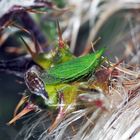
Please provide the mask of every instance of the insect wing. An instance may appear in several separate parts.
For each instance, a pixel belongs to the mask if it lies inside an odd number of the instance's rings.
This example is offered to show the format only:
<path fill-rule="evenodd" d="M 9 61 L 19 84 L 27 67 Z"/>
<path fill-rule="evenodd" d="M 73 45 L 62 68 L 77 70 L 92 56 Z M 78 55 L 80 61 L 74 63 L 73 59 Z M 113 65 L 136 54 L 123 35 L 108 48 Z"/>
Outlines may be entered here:
<path fill-rule="evenodd" d="M 87 74 L 92 71 L 93 71 L 97 68 L 101 61 L 101 57 L 104 52 L 105 48 L 101 48 L 101 49 L 95 52 L 96 53 L 89 54 L 85 56 L 77 58 L 72 60 L 55 66 L 51 68 L 46 71 L 44 71 L 41 75 L 41 77 L 46 84 L 52 84 L 63 83 L 71 81 Z"/>

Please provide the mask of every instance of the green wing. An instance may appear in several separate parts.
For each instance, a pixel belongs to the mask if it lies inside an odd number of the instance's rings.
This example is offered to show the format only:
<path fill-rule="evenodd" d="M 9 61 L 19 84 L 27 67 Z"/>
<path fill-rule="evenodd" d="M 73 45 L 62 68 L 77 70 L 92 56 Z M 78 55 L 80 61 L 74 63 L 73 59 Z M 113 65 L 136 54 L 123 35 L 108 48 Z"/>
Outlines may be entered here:
<path fill-rule="evenodd" d="M 85 56 L 77 58 L 61 64 L 55 66 L 51 68 L 46 71 L 45 71 L 41 74 L 41 78 L 42 78 L 45 84 L 55 84 L 68 82 L 81 77 L 81 76 L 85 76 L 90 73 L 90 72 L 95 70 L 100 64 L 102 59 L 101 57 L 103 54 L 105 50 L 105 48 L 101 48 L 101 49 L 95 52 L 96 53 L 89 54 Z"/>

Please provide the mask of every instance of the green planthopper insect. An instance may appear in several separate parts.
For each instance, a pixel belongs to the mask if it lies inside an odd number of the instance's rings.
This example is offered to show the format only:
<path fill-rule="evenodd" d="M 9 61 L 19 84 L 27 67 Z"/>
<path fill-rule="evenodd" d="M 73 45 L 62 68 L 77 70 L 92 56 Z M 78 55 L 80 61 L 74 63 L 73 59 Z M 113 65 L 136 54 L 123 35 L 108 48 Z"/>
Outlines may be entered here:
<path fill-rule="evenodd" d="M 41 109 L 46 109 L 54 111 L 58 111 L 58 114 L 54 122 L 50 127 L 49 131 L 53 130 L 60 122 L 66 114 L 76 109 L 77 105 L 81 105 L 83 100 L 85 102 L 88 97 L 87 103 L 89 100 L 88 96 L 90 88 L 94 93 L 93 89 L 96 87 L 92 84 L 88 84 L 87 80 L 101 65 L 104 61 L 105 57 L 104 59 L 102 56 L 106 48 L 102 48 L 93 53 L 79 57 L 75 57 L 70 51 L 67 44 L 63 41 L 59 25 L 58 23 L 59 42 L 57 48 L 48 53 L 44 52 L 37 42 L 33 37 L 35 44 L 35 48 L 36 52 L 33 52 L 25 41 L 21 36 L 21 38 L 31 55 L 33 60 L 37 65 L 33 66 L 25 72 L 24 77 L 25 82 L 28 88 L 28 94 L 23 96 L 23 97 L 17 106 L 15 110 L 14 117 L 8 124 L 12 124 L 13 123 L 24 115 L 31 111 L 35 110 L 39 107 Z M 17 112 L 24 103 L 25 107 L 21 112 L 17 114 Z M 18 27 L 22 30 L 26 30 L 20 27 Z"/>
<path fill-rule="evenodd" d="M 92 54 L 87 55 L 82 57 L 77 58 L 66 62 L 55 66 L 50 68 L 47 70 L 39 72 L 38 73 L 37 68 L 33 67 L 26 72 L 25 76 L 25 80 L 26 84 L 31 92 L 38 95 L 42 96 L 44 99 L 48 100 L 48 106 L 55 106 L 53 103 L 55 103 L 57 96 L 56 94 L 52 99 L 51 98 L 52 95 L 56 88 L 58 91 L 65 88 L 65 85 L 67 88 L 67 84 L 70 83 L 74 82 L 80 78 L 82 77 L 82 78 L 86 76 L 97 69 L 97 67 L 101 65 L 101 63 L 103 60 L 102 55 L 105 49 L 103 48 Z M 50 98 L 52 103 L 52 104 L 51 105 L 49 100 Z M 53 90 L 53 92 L 49 91 L 52 90 Z"/>
<path fill-rule="evenodd" d="M 92 73 L 96 71 L 96 69 L 100 66 L 104 59 L 102 56 L 106 48 L 102 48 L 94 53 L 88 54 L 88 55 L 76 58 L 60 64 L 58 64 L 45 70 L 42 70 L 35 66 L 31 67 L 25 74 L 25 82 L 29 90 L 32 94 L 30 95 L 37 95 L 38 99 L 37 97 L 33 102 L 33 104 L 28 105 L 19 116 L 19 114 L 12 119 L 9 123 L 10 124 L 17 120 L 18 119 L 22 116 L 21 114 L 27 114 L 24 112 L 28 112 L 32 110 L 33 110 L 36 105 L 43 105 L 47 110 L 47 108 L 53 110 L 59 110 L 58 116 L 57 116 L 55 121 L 49 130 L 51 130 L 55 128 L 62 119 L 64 116 L 64 114 L 66 114 L 70 112 L 75 109 L 77 98 L 78 100 L 78 95 L 85 93 L 85 90 L 81 89 L 82 85 L 87 85 L 86 90 L 87 88 L 88 90 L 89 86 L 84 80 L 84 76 L 85 77 Z M 38 101 L 39 97 L 41 99 Z"/>

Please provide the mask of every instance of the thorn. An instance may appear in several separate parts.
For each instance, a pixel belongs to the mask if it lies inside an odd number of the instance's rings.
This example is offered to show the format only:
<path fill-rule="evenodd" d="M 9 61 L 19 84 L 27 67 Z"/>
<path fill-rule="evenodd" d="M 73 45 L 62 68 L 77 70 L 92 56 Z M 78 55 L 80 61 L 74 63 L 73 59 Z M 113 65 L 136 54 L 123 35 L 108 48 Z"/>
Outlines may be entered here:
<path fill-rule="evenodd" d="M 40 53 L 44 51 L 43 50 L 41 46 L 40 46 L 38 42 L 35 38 L 33 34 L 24 28 L 19 25 L 18 25 L 14 23 L 12 23 L 13 26 L 19 29 L 24 32 L 25 32 L 30 35 L 34 43 L 36 52 L 31 51 L 30 47 L 29 47 L 23 38 L 21 38 L 24 43 L 26 46 L 28 50 L 32 56 L 32 57 L 36 57 L 34 56 Z M 34 55 L 33 56 L 33 54 L 34 54 Z"/>
<path fill-rule="evenodd" d="M 94 53 L 95 51 L 94 46 L 96 45 L 94 44 L 98 44 L 97 43 L 101 38 L 102 37 L 98 37 L 94 42 L 91 42 L 91 47 Z"/>
<path fill-rule="evenodd" d="M 63 105 L 64 103 L 64 97 L 62 92 L 60 95 L 59 93 L 60 100 L 59 101 L 60 103 L 58 115 L 56 116 L 55 120 L 51 126 L 49 127 L 48 131 L 49 133 L 53 131 L 59 124 L 63 119 L 66 114 L 66 110 L 65 110 Z"/>
<path fill-rule="evenodd" d="M 31 32 L 31 36 L 35 46 L 36 54 L 42 53 L 43 51 L 42 47 L 40 45 L 33 34 Z"/>
<path fill-rule="evenodd" d="M 21 26 L 14 23 L 11 24 L 11 25 L 19 29 L 24 32 L 25 32 L 30 35 L 32 34 L 26 29 Z"/>
<path fill-rule="evenodd" d="M 94 44 L 98 44 L 97 43 L 101 38 L 102 37 L 98 37 L 94 42 L 91 42 L 91 45 L 88 47 L 86 47 L 80 56 L 83 56 L 87 54 L 90 50 L 91 49 L 92 49 L 94 53 L 95 51 L 94 46 L 96 45 Z"/>
<path fill-rule="evenodd" d="M 120 60 L 115 64 L 108 69 L 112 72 L 119 64 L 123 62 L 125 58 L 123 58 Z"/>
<path fill-rule="evenodd" d="M 32 104 L 28 104 L 24 109 L 11 120 L 7 123 L 7 125 L 11 125 L 12 124 L 18 120 L 23 116 L 32 111 L 35 110 L 35 106 Z"/>
<path fill-rule="evenodd" d="M 27 50 L 28 50 L 32 57 L 33 59 L 36 55 L 36 53 L 32 51 L 28 44 L 26 42 L 21 35 L 20 38 L 23 42 L 27 48 Z"/>
<path fill-rule="evenodd" d="M 93 47 L 96 43 L 97 44 L 98 41 L 101 40 L 101 37 L 98 37 L 93 43 Z"/>
<path fill-rule="evenodd" d="M 11 25 L 11 24 L 14 22 L 10 20 L 6 22 L 5 22 L 3 26 L 1 27 L 0 28 L 0 32 L 4 29 Z"/>
<path fill-rule="evenodd" d="M 17 105 L 15 109 L 13 117 L 15 117 L 16 116 L 19 109 L 27 100 L 28 96 L 23 96 Z"/>
<path fill-rule="evenodd" d="M 26 42 L 21 35 L 20 38 L 23 42 L 27 48 L 33 59 L 36 55 L 36 53 L 32 51 L 28 44 Z M 32 34 L 27 30 L 21 26 L 14 23 L 12 23 L 12 27 L 13 26 L 19 29 L 24 32 L 25 32 L 30 35 L 32 36 Z"/>
<path fill-rule="evenodd" d="M 120 60 L 115 64 L 108 68 L 109 73 L 111 76 L 115 76 L 113 73 L 115 69 L 119 64 L 123 62 L 125 58 L 123 58 Z M 117 76 L 119 74 L 117 71 Z"/>
<path fill-rule="evenodd" d="M 26 8 L 24 9 L 28 12 L 29 12 L 37 14 L 47 14 L 49 13 L 45 11 L 41 11 L 29 8 L 28 9 Z"/>
<path fill-rule="evenodd" d="M 59 46 L 60 48 L 64 48 L 64 42 L 62 37 L 62 33 L 60 27 L 58 19 L 57 21 L 57 26 L 58 30 L 59 42 Z"/>

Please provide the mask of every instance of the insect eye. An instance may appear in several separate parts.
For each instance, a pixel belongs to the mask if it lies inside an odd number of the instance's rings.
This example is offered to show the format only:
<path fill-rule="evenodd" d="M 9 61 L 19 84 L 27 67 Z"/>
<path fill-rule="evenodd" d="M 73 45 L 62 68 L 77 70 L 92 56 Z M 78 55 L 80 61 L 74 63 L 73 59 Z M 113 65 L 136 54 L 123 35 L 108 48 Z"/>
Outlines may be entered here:
<path fill-rule="evenodd" d="M 33 70 L 31 69 L 27 71 L 25 75 L 25 82 L 28 88 L 31 92 L 31 93 L 41 96 L 45 99 L 48 99 L 48 94 L 45 90 L 45 86 L 43 82 L 39 77 L 37 73 L 35 71 L 31 71 Z"/>

